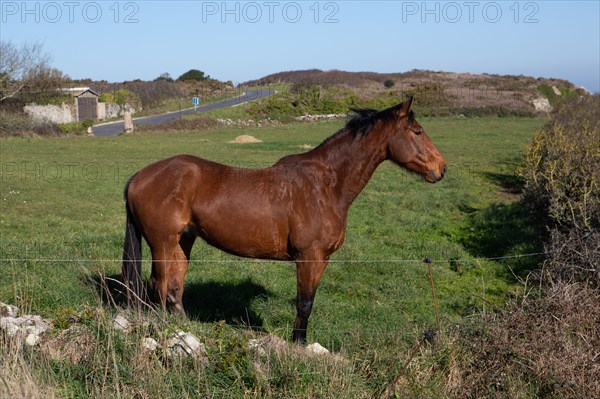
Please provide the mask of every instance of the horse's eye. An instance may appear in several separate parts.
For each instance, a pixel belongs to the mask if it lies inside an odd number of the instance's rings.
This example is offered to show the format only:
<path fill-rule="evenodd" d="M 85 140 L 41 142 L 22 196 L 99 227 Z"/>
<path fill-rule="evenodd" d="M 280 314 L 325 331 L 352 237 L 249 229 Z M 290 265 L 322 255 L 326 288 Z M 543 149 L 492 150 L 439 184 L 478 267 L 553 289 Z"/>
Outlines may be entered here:
<path fill-rule="evenodd" d="M 423 132 L 424 131 L 420 128 L 416 128 L 418 129 L 413 129 L 413 132 L 417 135 L 421 135 Z"/>

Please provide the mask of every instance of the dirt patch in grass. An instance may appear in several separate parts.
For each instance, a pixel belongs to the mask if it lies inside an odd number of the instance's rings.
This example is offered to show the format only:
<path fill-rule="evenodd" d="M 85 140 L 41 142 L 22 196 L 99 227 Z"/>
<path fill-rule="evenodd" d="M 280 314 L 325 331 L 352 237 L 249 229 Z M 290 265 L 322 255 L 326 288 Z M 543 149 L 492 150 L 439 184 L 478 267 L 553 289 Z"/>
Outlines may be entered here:
<path fill-rule="evenodd" d="M 250 135 L 241 135 L 239 136 L 238 136 L 233 140 L 228 143 L 232 143 L 243 144 L 252 143 L 259 143 L 263 141 Z"/>

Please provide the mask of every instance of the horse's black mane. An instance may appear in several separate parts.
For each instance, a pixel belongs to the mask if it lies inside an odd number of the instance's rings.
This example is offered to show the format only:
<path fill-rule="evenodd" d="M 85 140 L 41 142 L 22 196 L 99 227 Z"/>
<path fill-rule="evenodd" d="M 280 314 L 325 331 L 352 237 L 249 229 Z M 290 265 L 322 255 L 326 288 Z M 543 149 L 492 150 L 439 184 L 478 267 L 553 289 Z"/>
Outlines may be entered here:
<path fill-rule="evenodd" d="M 396 112 L 403 104 L 399 104 L 380 111 L 368 108 L 352 108 L 348 114 L 348 120 L 345 126 L 337 132 L 323 141 L 319 146 L 319 147 L 331 141 L 332 139 L 348 132 L 354 137 L 366 137 L 374 127 L 378 121 L 382 120 L 387 122 L 395 120 L 397 117 Z M 408 116 L 411 121 L 414 117 L 413 111 L 410 111 Z"/>
<path fill-rule="evenodd" d="M 346 123 L 345 129 L 350 131 L 355 136 L 366 136 L 380 119 L 386 122 L 395 120 L 397 116 L 396 112 L 404 105 L 402 103 L 380 111 L 368 108 L 360 109 L 351 109 L 351 113 L 348 115 L 352 118 Z M 409 110 L 408 117 L 411 123 L 414 118 L 414 113 Z"/>
<path fill-rule="evenodd" d="M 395 118 L 391 108 L 382 111 L 366 108 L 362 108 L 360 109 L 351 109 L 350 118 L 346 124 L 344 129 L 350 131 L 355 136 L 366 136 L 372 129 L 379 120 L 389 121 Z"/>

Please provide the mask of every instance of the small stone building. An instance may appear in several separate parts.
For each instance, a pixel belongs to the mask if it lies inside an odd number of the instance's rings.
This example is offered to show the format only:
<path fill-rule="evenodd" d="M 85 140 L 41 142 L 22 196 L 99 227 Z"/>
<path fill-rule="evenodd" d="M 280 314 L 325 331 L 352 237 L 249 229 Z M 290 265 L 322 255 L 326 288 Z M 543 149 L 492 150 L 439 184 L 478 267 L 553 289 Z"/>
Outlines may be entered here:
<path fill-rule="evenodd" d="M 89 88 L 87 88 L 75 96 L 76 120 L 80 122 L 89 119 L 93 121 L 96 121 L 100 119 L 104 119 L 104 115 L 97 115 L 99 114 L 98 110 L 99 106 L 98 100 L 99 94 Z"/>

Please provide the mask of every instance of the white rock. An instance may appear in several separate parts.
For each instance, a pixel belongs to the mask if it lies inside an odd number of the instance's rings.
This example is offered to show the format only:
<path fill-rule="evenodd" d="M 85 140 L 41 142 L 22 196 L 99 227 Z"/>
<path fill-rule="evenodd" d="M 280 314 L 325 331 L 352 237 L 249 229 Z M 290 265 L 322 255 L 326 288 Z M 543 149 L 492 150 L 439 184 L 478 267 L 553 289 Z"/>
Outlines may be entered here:
<path fill-rule="evenodd" d="M 21 330 L 19 326 L 9 321 L 8 319 L 15 319 L 11 317 L 6 317 L 1 319 L 0 320 L 0 329 L 6 332 L 8 336 L 14 336 L 18 334 L 20 330 Z"/>
<path fill-rule="evenodd" d="M 113 320 L 113 327 L 117 330 L 125 332 L 129 329 L 130 325 L 130 322 L 123 316 L 119 314 Z"/>
<path fill-rule="evenodd" d="M 330 353 L 329 350 L 328 350 L 318 343 L 314 342 L 316 343 L 311 344 L 306 347 L 306 350 L 312 353 L 317 354 L 326 354 Z"/>
<path fill-rule="evenodd" d="M 532 102 L 534 106 L 536 111 L 546 112 L 550 112 L 552 110 L 552 106 L 550 104 L 548 99 L 543 97 L 538 97 L 540 98 L 533 99 Z"/>
<path fill-rule="evenodd" d="M 559 96 L 563 95 L 562 94 L 559 89 L 555 86 L 552 86 L 552 88 L 555 94 Z"/>
<path fill-rule="evenodd" d="M 0 317 L 15 317 L 18 315 L 19 309 L 18 307 L 0 302 Z"/>
<path fill-rule="evenodd" d="M 154 339 L 150 337 L 147 337 L 142 340 L 142 347 L 146 350 L 152 352 L 153 352 L 157 349 L 158 345 L 158 342 Z"/>
<path fill-rule="evenodd" d="M 248 349 L 255 351 L 261 356 L 265 356 L 266 354 L 265 348 L 262 346 L 264 346 L 264 342 L 262 340 L 258 339 L 250 339 L 248 342 Z"/>
<path fill-rule="evenodd" d="M 29 346 L 33 346 L 37 345 L 40 340 L 40 335 L 38 334 L 37 334 L 32 333 L 28 334 L 25 340 L 25 343 Z"/>
<path fill-rule="evenodd" d="M 43 334 L 44 332 L 50 328 L 50 326 L 45 323 L 41 324 L 30 326 L 25 327 L 25 332 L 30 335 L 34 335 L 38 336 Z"/>
<path fill-rule="evenodd" d="M 177 331 L 168 339 L 167 346 L 169 354 L 174 355 L 178 355 L 185 354 L 197 357 L 202 356 L 206 356 L 206 350 L 204 344 L 199 341 L 194 335 L 183 331 Z"/>
<path fill-rule="evenodd" d="M 26 315 L 19 317 L 4 317 L 0 318 L 0 329 L 5 331 L 7 335 L 13 337 L 19 335 L 22 340 L 24 336 L 27 344 L 32 346 L 38 343 L 42 334 L 49 329 L 52 328 L 51 324 L 37 315 Z"/>

